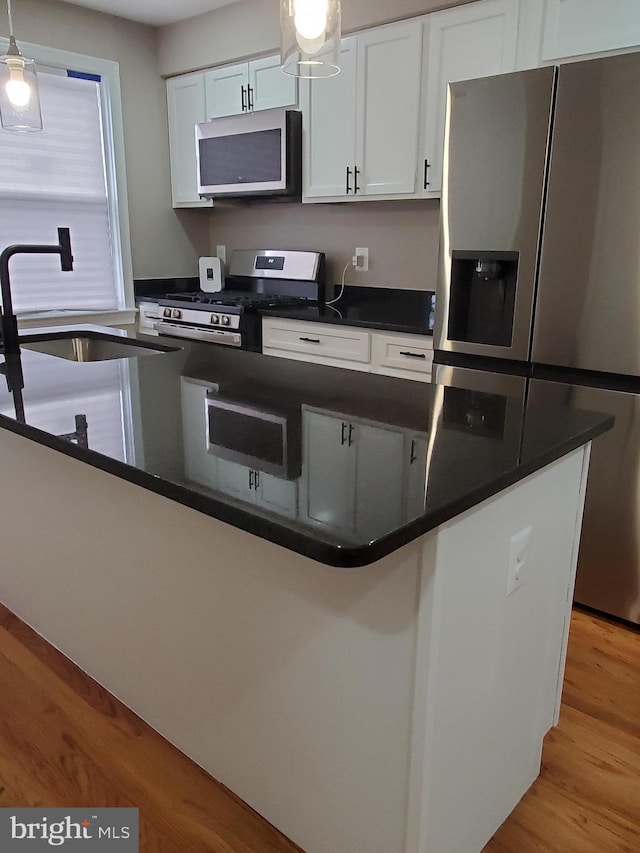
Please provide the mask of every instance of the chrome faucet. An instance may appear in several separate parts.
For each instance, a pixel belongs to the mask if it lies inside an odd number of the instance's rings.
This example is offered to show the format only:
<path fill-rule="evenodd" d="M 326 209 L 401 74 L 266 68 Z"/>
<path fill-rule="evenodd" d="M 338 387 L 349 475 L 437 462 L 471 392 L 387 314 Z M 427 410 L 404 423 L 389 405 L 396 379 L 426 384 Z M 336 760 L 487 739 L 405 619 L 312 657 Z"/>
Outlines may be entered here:
<path fill-rule="evenodd" d="M 0 255 L 0 286 L 2 301 L 1 334 L 0 339 L 0 353 L 9 354 L 17 354 L 19 350 L 17 319 L 13 311 L 9 272 L 9 261 L 12 256 L 18 254 L 60 254 L 62 271 L 73 271 L 73 257 L 71 252 L 70 233 L 68 228 L 58 228 L 58 245 L 42 245 L 32 244 L 7 246 Z"/>

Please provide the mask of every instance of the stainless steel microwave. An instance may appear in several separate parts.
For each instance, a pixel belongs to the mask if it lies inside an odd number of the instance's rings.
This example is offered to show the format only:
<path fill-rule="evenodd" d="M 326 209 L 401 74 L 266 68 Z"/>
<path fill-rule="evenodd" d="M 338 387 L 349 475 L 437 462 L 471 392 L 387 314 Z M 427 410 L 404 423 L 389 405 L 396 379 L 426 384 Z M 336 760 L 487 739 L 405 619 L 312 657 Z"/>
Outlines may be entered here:
<path fill-rule="evenodd" d="M 198 191 L 202 197 L 227 197 L 276 196 L 301 198 L 302 124 L 301 112 L 275 108 L 247 114 L 216 119 L 196 125 L 196 144 Z"/>
<path fill-rule="evenodd" d="M 225 396 L 217 391 L 208 391 L 207 396 L 207 451 L 214 455 L 237 463 L 257 471 L 261 471 L 285 479 L 297 479 L 301 473 L 301 413 L 299 407 L 289 407 L 242 401 Z"/>

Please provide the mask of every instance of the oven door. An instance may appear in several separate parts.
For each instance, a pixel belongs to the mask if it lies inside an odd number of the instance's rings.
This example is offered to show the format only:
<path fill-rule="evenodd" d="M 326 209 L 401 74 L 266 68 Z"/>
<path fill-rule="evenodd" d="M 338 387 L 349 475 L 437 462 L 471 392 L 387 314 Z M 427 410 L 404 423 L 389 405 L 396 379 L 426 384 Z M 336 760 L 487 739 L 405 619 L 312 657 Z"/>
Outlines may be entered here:
<path fill-rule="evenodd" d="M 301 416 L 299 411 L 273 408 L 226 398 L 212 390 L 207 396 L 207 450 L 212 454 L 262 472 L 286 479 L 297 479 L 301 472 Z"/>

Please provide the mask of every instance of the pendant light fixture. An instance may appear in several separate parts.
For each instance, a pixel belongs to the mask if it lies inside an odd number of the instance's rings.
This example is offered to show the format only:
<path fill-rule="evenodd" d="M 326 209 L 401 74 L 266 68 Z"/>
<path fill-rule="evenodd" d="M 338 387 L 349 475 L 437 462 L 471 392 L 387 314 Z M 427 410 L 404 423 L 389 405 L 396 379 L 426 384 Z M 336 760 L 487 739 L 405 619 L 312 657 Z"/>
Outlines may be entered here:
<path fill-rule="evenodd" d="M 3 129 L 20 131 L 32 131 L 43 130 L 35 62 L 22 56 L 16 44 L 13 27 L 11 0 L 7 0 L 10 40 L 7 54 L 0 57 L 0 119 Z"/>
<path fill-rule="evenodd" d="M 282 71 L 293 76 L 308 78 L 315 78 L 333 76 L 339 72 L 341 29 L 341 0 L 281 0 L 281 55 Z"/>

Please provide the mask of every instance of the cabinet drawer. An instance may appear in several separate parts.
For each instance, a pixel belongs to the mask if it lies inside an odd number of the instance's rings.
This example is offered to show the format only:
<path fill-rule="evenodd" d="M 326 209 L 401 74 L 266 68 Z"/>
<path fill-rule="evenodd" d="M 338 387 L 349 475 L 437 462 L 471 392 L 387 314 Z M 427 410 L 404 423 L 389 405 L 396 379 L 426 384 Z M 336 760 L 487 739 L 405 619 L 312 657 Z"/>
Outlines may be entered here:
<path fill-rule="evenodd" d="M 405 336 L 389 334 L 374 334 L 372 341 L 372 362 L 375 368 L 388 368 L 396 370 L 430 375 L 433 361 L 433 343 L 431 338 L 420 336 Z"/>
<path fill-rule="evenodd" d="M 370 336 L 368 332 L 329 326 L 321 324 L 266 318 L 263 321 L 263 349 L 265 353 L 275 350 L 285 353 L 297 353 L 324 358 L 332 358 L 356 362 L 368 363 L 370 358 Z"/>
<path fill-rule="evenodd" d="M 139 309 L 139 314 L 138 323 L 139 331 L 151 335 L 158 335 L 158 333 L 155 329 L 155 324 L 158 318 L 158 303 L 147 303 L 141 302 L 138 307 Z"/>

